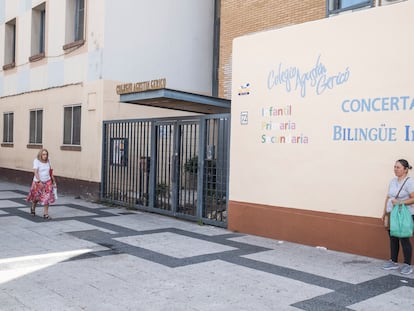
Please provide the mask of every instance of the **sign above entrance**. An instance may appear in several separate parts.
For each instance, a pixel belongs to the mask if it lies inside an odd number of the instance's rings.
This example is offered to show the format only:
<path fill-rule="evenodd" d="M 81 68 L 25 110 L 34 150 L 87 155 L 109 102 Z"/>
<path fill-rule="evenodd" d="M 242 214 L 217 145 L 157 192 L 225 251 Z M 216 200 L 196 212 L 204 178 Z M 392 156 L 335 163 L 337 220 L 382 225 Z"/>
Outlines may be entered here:
<path fill-rule="evenodd" d="M 160 78 L 162 79 L 158 79 L 147 81 L 134 83 L 130 83 L 117 85 L 116 90 L 118 95 L 123 94 L 134 93 L 143 92 L 149 90 L 155 90 L 162 89 L 166 87 L 166 78 Z"/>

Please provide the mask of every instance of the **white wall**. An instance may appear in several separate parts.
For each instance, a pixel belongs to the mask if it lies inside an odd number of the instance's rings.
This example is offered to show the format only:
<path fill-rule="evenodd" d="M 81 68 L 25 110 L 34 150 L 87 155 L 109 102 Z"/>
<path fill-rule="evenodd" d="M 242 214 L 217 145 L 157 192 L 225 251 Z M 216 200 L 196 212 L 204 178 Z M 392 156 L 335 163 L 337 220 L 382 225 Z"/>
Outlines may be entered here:
<path fill-rule="evenodd" d="M 414 92 L 412 78 L 414 70 L 414 44 L 411 31 L 414 27 L 414 1 L 408 1 L 390 6 L 380 7 L 286 28 L 238 38 L 234 41 L 233 56 L 232 123 L 230 191 L 230 199 L 236 201 L 361 216 L 379 217 L 382 213 L 388 184 L 393 175 L 393 167 L 396 159 L 405 158 L 414 165 Z M 361 128 L 387 134 L 385 139 L 359 139 L 344 133 Z M 349 111 L 348 101 L 355 100 L 354 104 L 363 99 L 376 102 L 371 111 Z M 283 115 L 269 115 L 270 107 L 274 110 L 286 108 Z M 277 143 L 281 137 L 295 138 L 298 142 Z M 304 84 L 297 84 L 298 73 Z"/>
<path fill-rule="evenodd" d="M 202 94 L 211 95 L 212 81 L 213 41 L 214 0 L 124 0 L 120 1 L 105 1 L 106 18 L 105 23 L 104 56 L 104 68 L 103 75 L 105 79 L 116 80 L 124 82 L 137 82 L 163 78 L 167 78 L 167 88 L 177 89 Z"/>
<path fill-rule="evenodd" d="M 32 171 L 32 161 L 38 150 L 27 148 L 29 133 L 29 109 L 43 109 L 43 130 L 42 145 L 49 150 L 58 176 L 100 182 L 102 120 L 161 117 L 185 115 L 190 113 L 120 103 L 115 86 L 122 82 L 136 82 L 162 78 L 167 78 L 167 87 L 181 89 L 192 92 L 210 94 L 211 84 L 214 0 L 114 1 L 86 0 L 86 44 L 64 52 L 66 7 L 65 0 L 50 0 L 46 2 L 47 20 L 46 58 L 30 64 L 31 9 L 42 0 L 0 0 L 0 10 L 6 8 L 0 15 L 6 21 L 17 17 L 17 35 L 18 41 L 16 67 L 5 72 L 0 69 L 0 129 L 3 128 L 3 112 L 14 112 L 14 138 L 13 147 L 0 147 L 0 167 Z M 61 150 L 63 131 L 63 110 L 65 105 L 82 104 L 81 129 L 81 151 Z M 4 66 L 4 26 L 0 26 L 0 66 Z"/>
<path fill-rule="evenodd" d="M 156 0 L 152 1 L 136 0 L 109 1 L 93 0 L 86 1 L 86 42 L 82 47 L 68 51 L 61 49 L 65 43 L 65 0 L 47 1 L 47 22 L 46 58 L 38 62 L 28 63 L 31 52 L 31 9 L 42 1 L 26 2 L 6 0 L 4 16 L 5 21 L 17 17 L 17 43 L 16 68 L 6 73 L 0 71 L 0 97 L 19 93 L 86 81 L 92 82 L 100 79 L 124 82 L 137 82 L 163 78 L 167 78 L 167 87 L 202 94 L 211 95 L 212 88 L 214 0 Z M 4 29 L 0 36 L 0 65 L 4 65 Z M 14 74 L 23 75 L 19 80 L 14 78 Z"/>

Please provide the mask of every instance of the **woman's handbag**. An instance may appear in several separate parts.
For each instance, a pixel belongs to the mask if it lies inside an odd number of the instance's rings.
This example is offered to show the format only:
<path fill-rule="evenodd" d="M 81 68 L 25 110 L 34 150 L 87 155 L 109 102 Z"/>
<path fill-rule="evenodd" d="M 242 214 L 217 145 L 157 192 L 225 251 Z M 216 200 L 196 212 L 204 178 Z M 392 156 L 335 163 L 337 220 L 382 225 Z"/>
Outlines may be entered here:
<path fill-rule="evenodd" d="M 58 199 L 57 188 L 56 186 L 53 186 L 53 193 L 56 201 Z"/>
<path fill-rule="evenodd" d="M 386 213 L 384 216 L 384 227 L 389 230 L 390 220 L 390 213 Z"/>
<path fill-rule="evenodd" d="M 392 210 L 390 216 L 390 235 L 394 237 L 403 238 L 413 237 L 414 222 L 410 211 L 404 203 L 400 205 L 395 205 Z"/>
<path fill-rule="evenodd" d="M 56 187 L 54 176 L 53 173 L 53 168 L 50 167 L 49 172 L 50 177 L 53 183 L 54 183 L 53 188 L 53 193 L 56 201 L 58 198 L 57 189 L 57 185 Z M 49 164 L 50 166 L 50 161 Z"/>
<path fill-rule="evenodd" d="M 384 216 L 384 226 L 388 231 L 390 228 L 390 213 L 386 213 Z M 409 177 L 407 177 L 402 185 L 399 190 L 395 197 L 395 199 L 397 199 L 400 193 L 403 188 Z"/>

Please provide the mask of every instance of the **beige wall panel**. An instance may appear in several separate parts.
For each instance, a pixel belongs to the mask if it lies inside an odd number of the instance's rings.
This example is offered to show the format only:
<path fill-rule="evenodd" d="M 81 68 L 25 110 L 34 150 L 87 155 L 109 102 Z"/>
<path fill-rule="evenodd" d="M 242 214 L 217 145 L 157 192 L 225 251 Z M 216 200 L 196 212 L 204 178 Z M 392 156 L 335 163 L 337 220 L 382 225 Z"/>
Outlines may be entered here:
<path fill-rule="evenodd" d="M 47 47 L 48 57 L 55 57 L 65 54 L 62 48 L 65 43 L 64 41 L 65 35 L 65 23 L 62 21 L 65 21 L 65 0 L 54 0 L 48 2 L 47 9 L 47 34 L 48 38 L 47 43 Z"/>
<path fill-rule="evenodd" d="M 17 80 L 17 76 L 16 74 L 12 74 L 7 72 L 3 77 L 4 85 L 3 83 L 4 91 L 4 95 L 8 96 L 8 95 L 17 93 L 16 92 Z M 13 68 L 13 72 L 15 72 L 18 70 L 14 69 Z"/>
<path fill-rule="evenodd" d="M 7 22 L 12 19 L 18 16 L 21 3 L 20 1 L 12 0 L 6 0 L 5 13 L 5 21 Z"/>
<path fill-rule="evenodd" d="M 32 167 L 32 162 L 38 151 L 37 149 L 28 149 L 27 146 L 29 134 L 29 111 L 33 109 L 43 109 L 43 147 L 49 150 L 51 159 L 55 168 L 56 175 L 85 180 L 94 181 L 99 181 L 100 175 L 100 141 L 94 133 L 97 133 L 96 126 L 99 122 L 95 121 L 97 115 L 88 113 L 85 102 L 85 91 L 81 84 L 59 88 L 54 88 L 44 91 L 31 93 L 3 98 L 3 111 L 13 111 L 15 124 L 14 133 L 14 144 L 13 148 L 2 148 L 2 155 L 4 154 L 4 158 L 2 157 L 2 167 L 22 170 L 31 171 Z M 81 142 L 82 152 L 61 150 L 63 138 L 63 110 L 66 105 L 82 104 L 82 132 Z"/>
<path fill-rule="evenodd" d="M 35 7 L 43 3 L 44 2 L 46 1 L 44 0 L 31 0 L 31 3 L 32 7 Z M 55 0 L 55 2 L 60 2 L 59 0 L 57 1 Z"/>
<path fill-rule="evenodd" d="M 86 81 L 86 79 L 88 64 L 87 54 L 82 54 L 78 55 L 65 58 L 64 67 L 64 79 L 65 79 L 64 83 L 67 84 L 76 83 L 82 81 Z"/>
<path fill-rule="evenodd" d="M 87 28 L 86 32 L 88 36 L 86 39 L 88 43 L 88 47 L 89 51 L 99 50 L 104 48 L 104 39 L 105 11 L 105 1 L 97 0 L 93 0 L 86 2 L 87 7 L 86 8 L 86 16 L 88 16 L 87 21 Z M 93 8 L 93 11 L 88 9 Z"/>
<path fill-rule="evenodd" d="M 236 201 L 360 216 L 377 217 L 381 215 L 388 182 L 393 176 L 394 160 L 405 158 L 414 164 L 414 122 L 412 116 L 414 109 L 414 95 L 412 84 L 414 42 L 408 29 L 414 29 L 414 1 L 409 1 L 391 6 L 375 8 L 300 25 L 238 38 L 234 41 L 233 53 L 232 126 L 230 190 L 230 199 Z M 342 129 L 353 131 L 359 128 L 367 128 L 387 135 L 385 142 L 379 139 L 352 141 L 343 135 Z M 347 112 L 348 106 L 347 101 L 376 100 L 375 108 L 381 107 L 380 100 L 385 101 L 381 111 Z M 298 138 L 299 143 L 270 143 L 271 136 L 278 140 L 281 136 Z M 296 87 L 296 73 L 303 77 L 306 73 L 310 79 Z M 270 109 L 285 109 L 283 116 L 268 116 Z M 239 95 L 248 82 L 249 95 Z M 241 115 L 248 114 L 248 124 L 243 125 Z M 273 84 L 267 83 L 273 71 Z"/>
<path fill-rule="evenodd" d="M 37 90 L 46 88 L 48 81 L 47 82 L 48 77 L 47 66 L 32 66 L 30 72 L 30 85 L 32 89 Z"/>
<path fill-rule="evenodd" d="M 16 65 L 19 65 L 27 63 L 30 56 L 31 44 L 31 31 L 24 31 L 27 29 L 31 29 L 31 11 L 26 11 L 25 13 L 19 16 L 17 21 L 16 30 L 17 34 L 16 35 L 17 39 L 16 46 Z"/>

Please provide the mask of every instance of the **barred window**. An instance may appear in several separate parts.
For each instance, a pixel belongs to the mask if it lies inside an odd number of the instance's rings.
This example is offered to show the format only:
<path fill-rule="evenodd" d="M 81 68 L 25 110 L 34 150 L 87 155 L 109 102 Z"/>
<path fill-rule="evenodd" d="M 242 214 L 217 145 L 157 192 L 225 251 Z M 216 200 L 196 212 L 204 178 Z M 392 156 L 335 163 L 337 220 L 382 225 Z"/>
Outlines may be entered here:
<path fill-rule="evenodd" d="M 13 143 L 13 137 L 14 117 L 14 113 L 12 112 L 8 112 L 3 114 L 3 142 L 6 143 Z"/>
<path fill-rule="evenodd" d="M 81 127 L 81 105 L 76 105 L 74 106 L 69 106 L 64 108 L 64 131 L 63 144 L 68 145 L 80 145 Z"/>
<path fill-rule="evenodd" d="M 29 143 L 32 144 L 42 144 L 42 140 L 43 120 L 43 110 L 33 110 L 31 111 L 30 112 L 30 124 Z"/>

